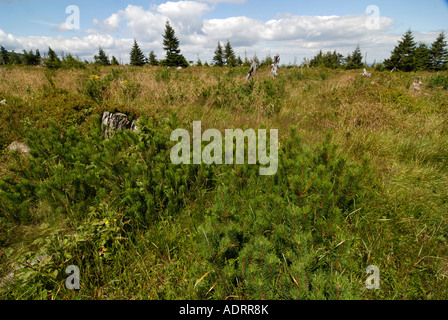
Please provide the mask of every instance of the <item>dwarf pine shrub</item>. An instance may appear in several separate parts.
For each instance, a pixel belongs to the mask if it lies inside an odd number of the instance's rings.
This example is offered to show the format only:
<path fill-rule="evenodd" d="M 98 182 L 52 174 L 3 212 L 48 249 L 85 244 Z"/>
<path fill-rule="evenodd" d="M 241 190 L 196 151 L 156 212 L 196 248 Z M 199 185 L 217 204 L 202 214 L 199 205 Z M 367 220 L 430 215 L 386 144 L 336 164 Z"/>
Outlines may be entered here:
<path fill-rule="evenodd" d="M 448 75 L 443 74 L 439 73 L 439 74 L 432 75 L 432 76 L 428 78 L 428 82 L 430 87 L 433 88 L 439 88 L 448 89 Z"/>
<path fill-rule="evenodd" d="M 230 167 L 215 190 L 212 204 L 206 213 L 206 218 L 198 233 L 201 240 L 202 251 L 214 272 L 202 281 L 198 290 L 205 296 L 215 281 L 218 285 L 214 289 L 214 298 L 223 298 L 231 296 L 253 299 L 343 299 L 358 297 L 358 284 L 350 282 L 350 273 L 358 271 L 358 266 L 349 265 L 349 259 L 353 252 L 351 239 L 347 230 L 349 223 L 349 214 L 357 209 L 357 203 L 367 201 L 372 191 L 364 188 L 371 176 L 366 162 L 362 165 L 349 164 L 328 139 L 321 145 L 313 149 L 306 147 L 295 134 L 280 151 L 279 172 L 273 177 L 259 177 L 255 166 Z"/>
<path fill-rule="evenodd" d="M 187 196 L 190 180 L 194 180 L 195 168 L 188 166 L 175 166 L 171 164 L 169 155 L 170 149 L 168 136 L 173 129 L 167 124 L 162 124 L 153 119 L 139 121 L 139 133 L 127 132 L 118 132 L 111 138 L 106 140 L 102 138 L 98 115 L 87 134 L 83 134 L 78 127 L 70 127 L 65 130 L 54 124 L 43 130 L 30 129 L 27 143 L 31 149 L 27 165 L 18 162 L 13 170 L 19 173 L 15 178 L 4 177 L 0 182 L 0 215 L 16 222 L 29 220 L 32 213 L 43 201 L 56 213 L 79 219 L 85 218 L 88 212 L 107 199 L 112 209 L 124 212 L 127 219 L 131 219 L 133 227 L 150 224 L 166 212 L 175 212 L 181 208 Z"/>

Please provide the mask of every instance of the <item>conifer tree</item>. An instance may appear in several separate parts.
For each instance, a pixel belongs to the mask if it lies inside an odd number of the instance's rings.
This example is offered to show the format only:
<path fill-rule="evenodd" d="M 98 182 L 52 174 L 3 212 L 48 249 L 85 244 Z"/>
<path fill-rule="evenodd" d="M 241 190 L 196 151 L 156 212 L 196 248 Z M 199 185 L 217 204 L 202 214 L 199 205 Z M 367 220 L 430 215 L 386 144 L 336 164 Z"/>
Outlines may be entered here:
<path fill-rule="evenodd" d="M 224 66 L 224 52 L 222 46 L 220 42 L 218 42 L 217 47 L 215 51 L 215 55 L 213 59 L 213 64 L 220 67 Z"/>
<path fill-rule="evenodd" d="M 196 61 L 196 66 L 201 67 L 203 66 L 202 62 L 198 54 L 197 63 Z"/>
<path fill-rule="evenodd" d="M 447 63 L 448 61 L 448 52 L 447 41 L 445 40 L 446 36 L 445 36 L 444 32 L 442 32 L 431 46 L 429 50 L 429 55 L 430 65 L 431 69 L 438 71 L 438 70 L 442 70 Z"/>
<path fill-rule="evenodd" d="M 313 67 L 325 67 L 335 69 L 340 67 L 344 64 L 343 63 L 344 58 L 342 54 L 336 52 L 336 50 L 332 52 L 330 51 L 324 54 L 321 49 L 318 54 L 310 60 L 310 66 Z"/>
<path fill-rule="evenodd" d="M 183 67 L 185 68 L 189 66 L 187 61 L 184 56 L 180 53 L 181 51 L 179 47 L 180 43 L 178 39 L 175 34 L 175 31 L 167 20 L 165 27 L 165 33 L 163 37 L 164 38 L 163 43 L 163 48 L 166 52 L 166 58 L 163 62 L 164 66 L 175 67 Z"/>
<path fill-rule="evenodd" d="M 224 58 L 226 66 L 231 67 L 235 67 L 237 64 L 237 62 L 234 51 L 228 39 L 227 42 L 224 48 Z"/>
<path fill-rule="evenodd" d="M 351 55 L 348 55 L 346 59 L 346 69 L 359 69 L 363 67 L 364 65 L 362 61 L 363 59 L 362 53 L 360 48 L 359 45 L 358 45 Z"/>
<path fill-rule="evenodd" d="M 430 55 L 430 51 L 428 47 L 425 43 L 422 42 L 421 41 L 415 51 L 415 62 L 416 60 L 415 69 L 418 70 L 429 70 L 431 67 Z"/>
<path fill-rule="evenodd" d="M 135 66 L 142 66 L 146 64 L 146 58 L 139 46 L 136 40 L 134 38 L 134 44 L 132 49 L 130 53 L 130 65 Z"/>
<path fill-rule="evenodd" d="M 108 57 L 105 53 L 103 49 L 100 46 L 99 49 L 99 54 L 94 56 L 95 63 L 104 66 L 110 66 L 111 64 Z"/>
<path fill-rule="evenodd" d="M 158 66 L 159 64 L 159 60 L 158 62 L 157 57 L 154 52 L 155 51 L 151 51 L 148 58 L 148 64 L 152 66 Z"/>
<path fill-rule="evenodd" d="M 237 66 L 240 67 L 243 65 L 243 59 L 242 61 L 240 54 L 237 59 Z"/>
<path fill-rule="evenodd" d="M 392 52 L 390 58 L 384 61 L 385 68 L 391 70 L 397 69 L 403 71 L 413 71 L 416 67 L 415 53 L 416 49 L 416 44 L 411 30 L 408 30 L 404 35 Z"/>
<path fill-rule="evenodd" d="M 66 57 L 64 62 L 63 65 L 66 68 L 74 68 L 85 69 L 87 63 L 80 61 L 79 57 L 73 57 L 73 55 L 69 53 Z"/>
<path fill-rule="evenodd" d="M 251 63 L 248 58 L 247 56 L 247 52 L 245 50 L 245 57 L 242 65 L 245 67 L 250 67 Z"/>
<path fill-rule="evenodd" d="M 40 65 L 42 60 L 42 59 L 39 49 L 36 49 L 35 58 L 36 56 L 37 64 Z"/>
<path fill-rule="evenodd" d="M 4 65 L 10 64 L 9 63 L 9 54 L 7 50 L 2 46 L 0 48 L 0 63 Z"/>
<path fill-rule="evenodd" d="M 22 56 L 22 55 L 17 54 L 13 49 L 12 51 L 8 53 L 9 60 L 9 64 L 12 65 L 18 65 L 23 63 Z"/>
<path fill-rule="evenodd" d="M 111 63 L 112 66 L 118 66 L 119 64 L 119 63 L 115 56 L 112 56 Z"/>
<path fill-rule="evenodd" d="M 61 67 L 62 66 L 62 62 L 61 61 L 58 57 L 56 53 L 49 46 L 49 50 L 47 56 L 48 56 L 45 62 L 45 66 L 51 69 L 56 69 Z"/>
<path fill-rule="evenodd" d="M 23 63 L 26 65 L 38 65 L 40 61 L 40 57 L 36 54 L 35 55 L 31 49 L 28 53 L 26 50 L 23 50 Z"/>

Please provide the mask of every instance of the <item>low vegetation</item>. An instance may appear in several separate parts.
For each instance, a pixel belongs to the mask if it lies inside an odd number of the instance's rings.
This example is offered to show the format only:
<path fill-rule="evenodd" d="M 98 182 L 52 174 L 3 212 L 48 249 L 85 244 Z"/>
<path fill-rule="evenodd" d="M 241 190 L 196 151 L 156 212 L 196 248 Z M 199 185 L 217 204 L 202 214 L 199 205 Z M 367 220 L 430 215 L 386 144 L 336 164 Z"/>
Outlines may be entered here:
<path fill-rule="evenodd" d="M 0 108 L 0 279 L 4 279 L 15 266 L 25 266 L 15 272 L 15 282 L 1 284 L 0 297 L 6 299 L 437 299 L 446 297 L 448 280 L 447 198 L 448 112 L 447 72 L 373 72 L 371 79 L 363 77 L 360 70 L 332 70 L 324 68 L 281 68 L 277 79 L 270 78 L 270 68 L 262 67 L 251 81 L 245 82 L 246 68 L 222 68 L 192 67 L 181 70 L 152 66 L 88 66 L 81 69 L 47 69 L 28 66 L 5 67 L 0 74 L 0 101 L 7 100 Z M 202 121 L 202 129 L 257 128 L 279 129 L 279 169 L 276 175 L 262 177 L 254 165 L 173 165 L 170 161 L 170 134 L 174 129 L 183 128 L 191 132 L 193 121 Z M 137 132 L 118 132 L 107 141 L 101 136 L 100 117 L 104 110 L 122 112 L 139 121 Z M 66 269 L 71 264 L 80 268 L 81 289 L 72 291 L 65 289 Z M 366 268 L 371 265 L 380 268 L 381 282 L 379 290 L 366 290 Z M 14 141 L 25 142 L 30 148 L 30 154 L 22 154 L 6 148 Z M 413 91 L 411 85 L 416 75 L 422 78 L 421 91 Z M 31 266 L 25 261 L 34 261 L 38 256 L 45 257 L 39 264 Z"/>

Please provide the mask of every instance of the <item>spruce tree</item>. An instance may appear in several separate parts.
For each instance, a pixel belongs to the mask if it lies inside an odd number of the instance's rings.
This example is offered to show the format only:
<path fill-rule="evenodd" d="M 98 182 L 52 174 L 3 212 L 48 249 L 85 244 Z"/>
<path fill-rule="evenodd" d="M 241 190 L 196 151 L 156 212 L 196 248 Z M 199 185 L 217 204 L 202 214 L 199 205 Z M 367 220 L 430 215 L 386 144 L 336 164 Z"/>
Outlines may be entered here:
<path fill-rule="evenodd" d="M 242 65 L 245 67 L 250 67 L 251 63 L 247 56 L 247 52 L 245 50 L 245 57 Z"/>
<path fill-rule="evenodd" d="M 346 69 L 359 69 L 363 67 L 364 65 L 362 61 L 363 59 L 362 53 L 360 48 L 359 45 L 358 45 L 351 55 L 348 55 L 346 59 Z"/>
<path fill-rule="evenodd" d="M 51 69 L 56 69 L 61 67 L 62 66 L 62 62 L 61 61 L 58 57 L 56 53 L 49 46 L 49 50 L 47 55 L 48 57 L 45 62 L 45 66 Z"/>
<path fill-rule="evenodd" d="M 163 48 L 166 52 L 166 58 L 163 62 L 164 66 L 175 67 L 183 67 L 185 68 L 189 66 L 187 61 L 184 56 L 180 53 L 181 51 L 179 47 L 180 43 L 178 39 L 175 34 L 175 31 L 167 20 L 165 27 L 165 33 L 163 37 L 164 38 L 163 43 Z"/>
<path fill-rule="evenodd" d="M 9 54 L 7 50 L 2 46 L 0 48 L 0 63 L 3 65 L 5 65 L 9 64 Z"/>
<path fill-rule="evenodd" d="M 148 64 L 152 66 L 158 66 L 159 64 L 159 60 L 158 62 L 157 57 L 154 52 L 155 51 L 151 51 L 148 58 Z"/>
<path fill-rule="evenodd" d="M 100 47 L 99 46 L 99 50 L 98 57 L 96 54 L 94 57 L 95 63 L 99 65 L 106 66 L 110 66 L 111 64 L 108 57 L 105 53 L 103 49 Z"/>
<path fill-rule="evenodd" d="M 118 66 L 119 64 L 119 63 L 115 56 L 112 56 L 111 63 L 112 66 Z"/>
<path fill-rule="evenodd" d="M 130 65 L 135 66 L 142 66 L 146 64 L 146 58 L 139 46 L 136 40 L 134 38 L 134 44 L 132 49 L 130 53 Z"/>
<path fill-rule="evenodd" d="M 196 66 L 201 67 L 203 66 L 202 62 L 198 54 L 197 63 L 196 61 Z"/>
<path fill-rule="evenodd" d="M 73 57 L 73 55 L 69 53 L 66 57 L 64 62 L 63 65 L 66 68 L 72 69 L 70 68 L 85 69 L 87 64 L 87 63 L 80 61 L 79 57 Z"/>
<path fill-rule="evenodd" d="M 222 46 L 220 42 L 219 41 L 217 47 L 215 51 L 215 55 L 213 59 L 213 64 L 220 67 L 224 66 L 224 52 Z"/>
<path fill-rule="evenodd" d="M 40 65 L 41 63 L 41 59 L 42 61 L 41 55 L 39 49 L 36 49 L 36 51 L 35 55 L 37 60 L 37 64 Z"/>
<path fill-rule="evenodd" d="M 442 32 L 431 46 L 429 50 L 429 55 L 430 65 L 431 69 L 438 71 L 438 70 L 442 70 L 446 65 L 448 61 L 448 52 L 447 41 L 445 40 L 445 36 L 444 32 Z"/>
<path fill-rule="evenodd" d="M 334 51 L 333 52 L 329 51 L 325 54 L 324 54 L 321 49 L 318 54 L 310 60 L 310 66 L 313 67 L 324 67 L 334 69 L 341 67 L 343 65 L 343 61 L 344 59 L 343 55 Z"/>
<path fill-rule="evenodd" d="M 270 54 L 266 55 L 266 58 L 261 61 L 260 66 L 261 67 L 269 67 L 273 64 L 273 60 Z"/>
<path fill-rule="evenodd" d="M 392 52 L 390 58 L 385 60 L 384 63 L 386 69 L 393 70 L 395 69 L 408 72 L 415 70 L 416 66 L 415 52 L 417 44 L 415 43 L 413 34 L 411 30 L 408 30 L 404 35 Z"/>
<path fill-rule="evenodd" d="M 242 61 L 241 56 L 238 56 L 237 61 L 237 66 L 240 67 L 243 65 L 243 59 Z"/>
<path fill-rule="evenodd" d="M 421 42 L 420 42 L 418 47 L 416 48 L 415 55 L 415 62 L 416 60 L 415 69 L 418 70 L 428 70 L 431 68 L 430 51 L 428 47 L 425 43 Z"/>
<path fill-rule="evenodd" d="M 23 63 L 26 65 L 38 65 L 40 61 L 40 55 L 39 57 L 36 53 L 35 55 L 31 49 L 28 53 L 26 50 L 23 50 Z"/>
<path fill-rule="evenodd" d="M 228 39 L 224 49 L 224 58 L 226 66 L 231 67 L 235 67 L 237 64 L 237 62 L 234 51 Z"/>

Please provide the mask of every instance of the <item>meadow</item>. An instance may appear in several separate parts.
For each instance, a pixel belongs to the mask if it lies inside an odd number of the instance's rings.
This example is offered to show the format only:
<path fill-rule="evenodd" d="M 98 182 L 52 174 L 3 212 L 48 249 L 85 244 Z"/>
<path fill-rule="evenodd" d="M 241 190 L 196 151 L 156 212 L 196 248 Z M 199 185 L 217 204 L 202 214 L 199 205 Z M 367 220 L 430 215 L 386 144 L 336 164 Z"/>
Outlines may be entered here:
<path fill-rule="evenodd" d="M 191 67 L 181 70 L 158 67 L 99 67 L 90 65 L 85 69 L 50 70 L 29 66 L 6 67 L 0 73 L 0 100 L 7 100 L 0 110 L 0 278 L 6 277 L 15 266 L 25 266 L 15 272 L 15 282 L 1 284 L 0 298 L 5 299 L 325 299 L 446 299 L 448 282 L 448 72 L 372 72 L 372 78 L 362 77 L 362 70 L 281 67 L 278 78 L 272 80 L 269 68 L 262 68 L 250 82 L 245 80 L 247 68 Z M 171 132 L 179 127 L 191 131 L 193 121 L 202 121 L 202 129 L 279 129 L 279 170 L 274 176 L 259 176 L 257 165 L 174 165 L 170 162 Z M 101 136 L 100 118 L 103 111 L 122 112 L 139 121 L 138 132 L 118 132 L 108 140 Z M 81 290 L 66 290 L 66 270 L 69 265 L 79 266 Z M 366 267 L 376 265 L 380 271 L 380 290 L 366 290 Z M 13 141 L 25 142 L 32 150 L 26 155 L 7 149 Z M 420 92 L 412 89 L 415 75 L 424 81 Z M 30 265 L 38 256 L 44 257 L 40 264 Z"/>

